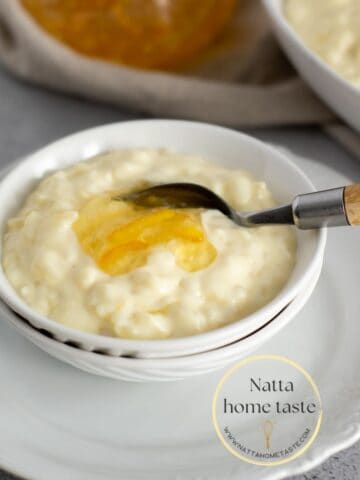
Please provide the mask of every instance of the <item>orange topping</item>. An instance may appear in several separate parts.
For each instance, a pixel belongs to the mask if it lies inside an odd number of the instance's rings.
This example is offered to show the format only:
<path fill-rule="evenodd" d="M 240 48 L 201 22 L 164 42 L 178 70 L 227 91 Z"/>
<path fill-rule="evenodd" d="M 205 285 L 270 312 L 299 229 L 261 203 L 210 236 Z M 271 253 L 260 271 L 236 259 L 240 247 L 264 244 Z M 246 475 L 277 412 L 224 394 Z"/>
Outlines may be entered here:
<path fill-rule="evenodd" d="M 168 68 L 176 67 L 191 59 L 211 44 L 225 27 L 233 11 L 237 0 L 22 0 L 23 5 L 43 29 L 51 35 L 78 52 L 96 58 L 143 68 Z"/>
<path fill-rule="evenodd" d="M 125 202 L 114 201 L 108 194 L 90 200 L 80 210 L 78 220 L 74 223 L 73 228 L 85 253 L 93 258 L 101 270 L 111 275 L 119 275 L 127 273 L 146 264 L 148 257 L 156 246 L 164 246 L 174 254 L 178 266 L 191 272 L 205 268 L 213 262 L 217 254 L 215 247 L 208 240 L 202 225 L 199 211 L 187 209 L 155 208 L 141 208 Z"/>

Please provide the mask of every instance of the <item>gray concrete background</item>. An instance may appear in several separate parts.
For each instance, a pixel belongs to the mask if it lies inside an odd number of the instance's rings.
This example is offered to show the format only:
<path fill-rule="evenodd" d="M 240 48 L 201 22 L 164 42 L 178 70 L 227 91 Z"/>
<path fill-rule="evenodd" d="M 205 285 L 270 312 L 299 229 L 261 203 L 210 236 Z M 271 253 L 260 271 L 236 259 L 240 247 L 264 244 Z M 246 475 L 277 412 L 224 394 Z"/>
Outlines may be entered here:
<path fill-rule="evenodd" d="M 0 69 L 0 165 L 4 165 L 62 136 L 96 125 L 129 119 L 146 117 L 141 112 L 136 114 L 124 110 L 65 96 L 21 83 Z M 340 169 L 355 181 L 360 181 L 360 163 L 354 159 L 316 128 L 282 129 L 253 130 L 248 132 L 261 139 L 282 145 L 296 152 Z M 294 478 L 290 480 L 360 480 L 360 442 L 351 448 L 334 456 L 321 466 L 308 474 Z M 0 480 L 11 480 L 16 479 L 0 469 Z M 0 449 L 1 447 L 1 431 L 0 433 Z"/>

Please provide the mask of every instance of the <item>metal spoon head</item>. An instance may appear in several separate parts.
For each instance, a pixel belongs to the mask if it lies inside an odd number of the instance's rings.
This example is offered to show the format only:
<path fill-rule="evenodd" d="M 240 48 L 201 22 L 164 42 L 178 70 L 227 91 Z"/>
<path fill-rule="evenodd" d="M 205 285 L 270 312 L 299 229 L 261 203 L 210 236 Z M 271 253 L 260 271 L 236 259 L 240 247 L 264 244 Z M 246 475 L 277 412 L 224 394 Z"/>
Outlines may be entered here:
<path fill-rule="evenodd" d="M 232 218 L 235 212 L 223 199 L 207 188 L 197 184 L 189 183 L 170 183 L 157 185 L 132 193 L 115 197 L 114 200 L 130 201 L 137 205 L 150 208 L 157 207 L 190 208 L 202 208 L 219 210 L 227 216 Z"/>

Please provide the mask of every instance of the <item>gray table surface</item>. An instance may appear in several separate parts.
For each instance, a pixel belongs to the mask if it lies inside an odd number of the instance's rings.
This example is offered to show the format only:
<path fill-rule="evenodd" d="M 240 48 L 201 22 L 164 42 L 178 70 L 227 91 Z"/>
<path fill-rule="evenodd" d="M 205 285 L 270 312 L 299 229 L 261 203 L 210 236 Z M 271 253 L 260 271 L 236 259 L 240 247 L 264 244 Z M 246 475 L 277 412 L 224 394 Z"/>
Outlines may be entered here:
<path fill-rule="evenodd" d="M 125 110 L 66 96 L 24 84 L 0 70 L 0 165 L 4 165 L 34 150 L 55 139 L 82 129 L 101 124 L 129 119 L 146 117 L 141 113 L 132 113 Z M 355 181 L 360 181 L 360 163 L 337 145 L 317 128 L 279 128 L 275 129 L 252 130 L 248 132 L 259 138 L 282 145 L 302 155 L 310 157 L 339 169 Z M 360 479 L 360 442 L 351 448 L 334 456 L 315 470 L 290 480 L 353 480 Z M 0 469 L 0 480 L 10 480 L 15 478 Z"/>

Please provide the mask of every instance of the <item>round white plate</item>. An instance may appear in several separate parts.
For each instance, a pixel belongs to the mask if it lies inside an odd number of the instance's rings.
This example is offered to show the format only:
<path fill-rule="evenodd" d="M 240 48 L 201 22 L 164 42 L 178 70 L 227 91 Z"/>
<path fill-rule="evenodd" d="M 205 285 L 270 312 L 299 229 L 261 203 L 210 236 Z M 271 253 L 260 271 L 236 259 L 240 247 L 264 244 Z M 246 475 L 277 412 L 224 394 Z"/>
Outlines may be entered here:
<path fill-rule="evenodd" d="M 44 480 L 116 480 L 120 479 L 193 480 L 277 480 L 312 468 L 339 450 L 350 445 L 360 437 L 360 322 L 358 317 L 360 265 L 358 250 L 360 242 L 360 229 L 335 229 L 330 232 L 324 269 L 318 286 L 312 298 L 296 319 L 256 352 L 280 354 L 299 362 L 314 378 L 319 387 L 323 402 L 324 420 L 318 437 L 310 449 L 295 461 L 279 467 L 258 467 L 246 464 L 232 456 L 217 439 L 211 420 L 211 405 L 214 391 L 223 371 L 175 383 L 157 384 L 130 384 L 89 375 L 49 357 L 21 336 L 5 322 L 0 322 L 0 432 L 0 463 L 2 467 L 29 479 Z M 294 158 L 319 187 L 327 187 L 349 183 L 342 175 L 309 160 Z"/>

